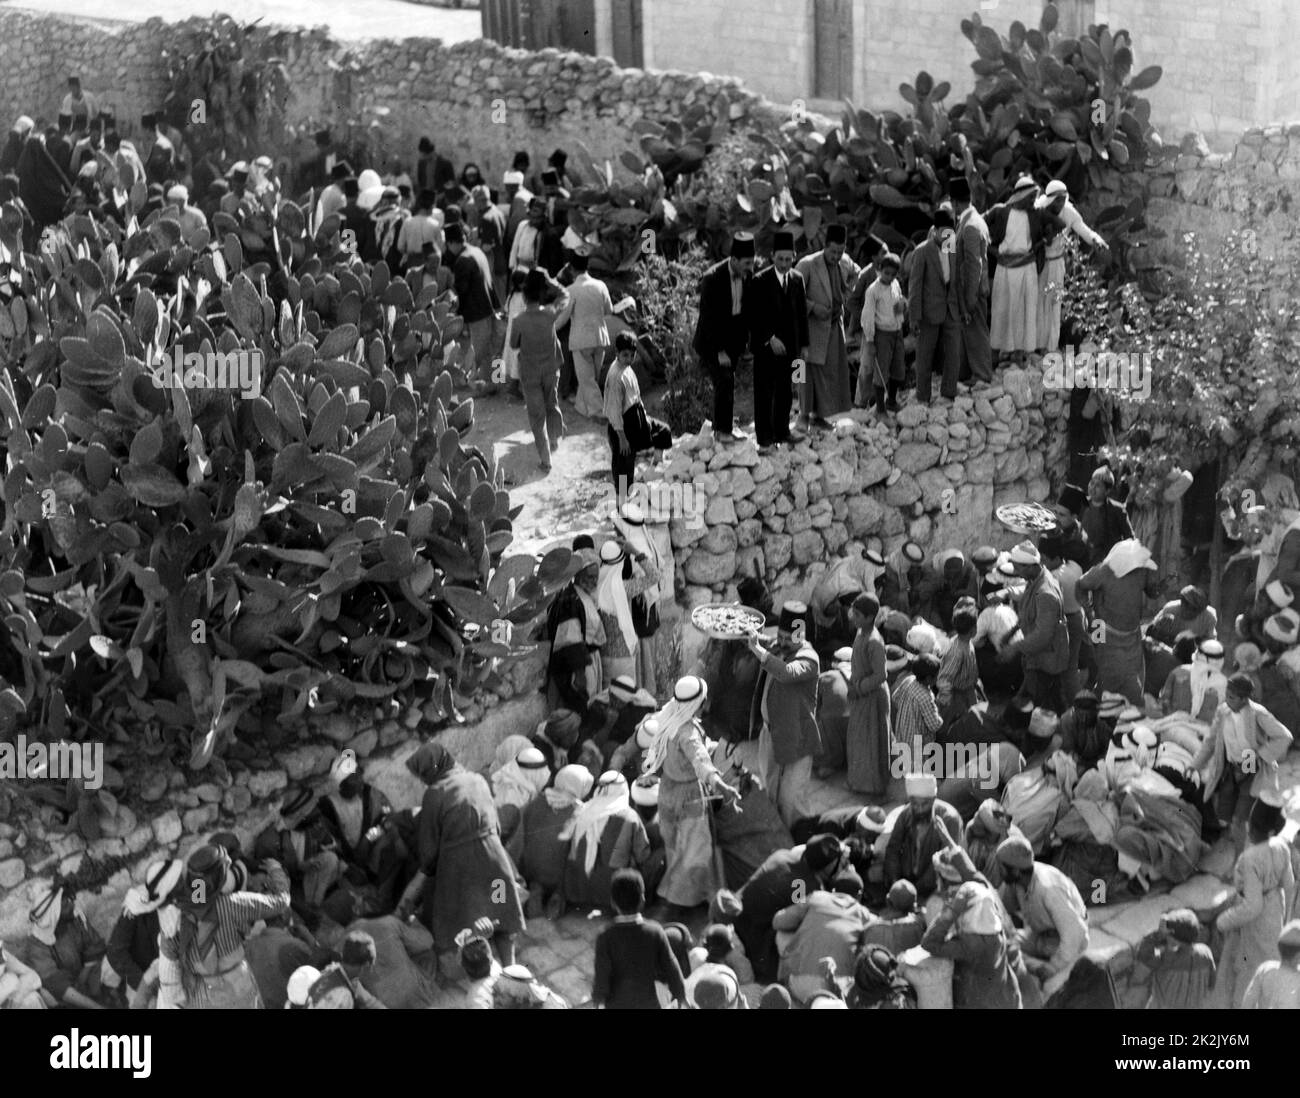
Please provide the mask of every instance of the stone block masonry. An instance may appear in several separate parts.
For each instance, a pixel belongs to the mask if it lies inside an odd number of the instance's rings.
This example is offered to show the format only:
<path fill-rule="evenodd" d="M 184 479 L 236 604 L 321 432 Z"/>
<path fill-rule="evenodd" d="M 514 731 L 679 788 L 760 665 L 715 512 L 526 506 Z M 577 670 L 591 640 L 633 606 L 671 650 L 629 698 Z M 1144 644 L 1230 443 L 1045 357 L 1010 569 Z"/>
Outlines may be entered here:
<path fill-rule="evenodd" d="M 994 508 L 1006 502 L 1047 501 L 1059 487 L 1048 471 L 1064 470 L 1066 393 L 1044 388 L 1041 370 L 1035 365 L 999 371 L 994 385 L 944 404 L 904 406 L 893 429 L 873 422 L 861 411 L 840 418 L 834 430 L 813 436 L 793 448 L 760 456 L 752 440 L 735 446 L 715 443 L 710 426 L 677 440 L 666 461 L 646 478 L 686 486 L 706 500 L 704 524 L 677 519 L 669 523 L 676 565 L 686 584 L 678 597 L 687 613 L 697 605 L 737 600 L 736 582 L 755 571 L 763 576 L 778 606 L 784 598 L 807 598 L 832 561 L 853 541 L 888 554 L 910 538 L 932 554 L 950 546 L 969 551 L 986 542 L 1002 549 L 1020 540 L 995 521 Z M 695 629 L 683 629 L 681 666 L 690 666 L 705 638 Z"/>
<path fill-rule="evenodd" d="M 735 79 L 703 73 L 623 71 L 608 59 L 549 49 L 534 53 L 479 40 L 446 47 L 439 39 L 374 40 L 344 46 L 323 29 L 269 28 L 291 75 L 285 122 L 292 126 L 331 122 L 340 137 L 349 119 L 380 120 L 379 153 L 411 166 L 419 136 L 428 134 L 457 165 L 473 159 L 495 184 L 517 149 L 528 149 L 538 164 L 557 146 L 572 150 L 577 140 L 621 171 L 617 154 L 637 147 L 633 125 L 642 118 L 662 122 L 681 118 L 693 105 L 705 107 L 706 121 L 723 122 L 788 116 L 788 106 L 777 111 Z M 83 86 L 115 111 L 123 136 L 138 133 L 140 115 L 161 105 L 168 90 L 162 52 L 192 53 L 204 20 L 132 23 L 94 22 L 0 6 L 0 117 L 12 119 L 24 113 L 53 123 L 70 73 L 81 73 Z M 293 159 L 310 154 L 309 134 L 296 144 L 273 152 Z M 354 66 L 346 94 L 335 83 L 335 66 Z M 722 68 L 724 55 L 713 54 L 713 64 Z M 582 172 L 581 157 L 570 165 Z"/>

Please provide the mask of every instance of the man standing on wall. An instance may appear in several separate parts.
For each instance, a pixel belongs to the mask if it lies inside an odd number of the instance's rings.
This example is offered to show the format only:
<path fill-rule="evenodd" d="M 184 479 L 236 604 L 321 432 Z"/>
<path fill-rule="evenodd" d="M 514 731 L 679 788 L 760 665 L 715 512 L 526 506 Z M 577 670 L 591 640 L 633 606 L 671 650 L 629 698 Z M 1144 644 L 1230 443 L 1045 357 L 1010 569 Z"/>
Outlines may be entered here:
<path fill-rule="evenodd" d="M 987 224 L 971 204 L 971 188 L 966 178 L 956 178 L 949 183 L 949 193 L 957 219 L 956 245 L 954 254 L 958 304 L 960 311 L 963 375 L 969 374 L 974 383 L 992 381 L 992 356 L 988 318 L 990 288 L 987 255 L 990 236 Z"/>
<path fill-rule="evenodd" d="M 795 258 L 795 236 L 790 230 L 778 230 L 774 236 L 773 264 L 754 278 L 745 301 L 751 349 L 754 356 L 755 437 L 761 453 L 774 445 L 791 441 L 789 420 L 792 403 L 793 362 L 797 357 L 806 360 L 808 344 L 807 308 L 803 278 L 793 269 Z"/>
<path fill-rule="evenodd" d="M 849 410 L 851 403 L 845 322 L 846 305 L 861 272 L 859 266 L 845 254 L 848 230 L 843 225 L 831 224 L 827 227 L 825 248 L 804 257 L 795 267 L 805 282 L 809 323 L 807 379 L 803 383 L 799 427 L 806 430 L 813 423 L 820 427 L 830 427 L 829 417 Z"/>
<path fill-rule="evenodd" d="M 714 391 L 712 430 L 722 442 L 734 442 L 745 437 L 745 433 L 734 430 L 733 422 L 735 369 L 746 347 L 748 333 L 744 312 L 745 296 L 749 289 L 755 254 L 754 236 L 747 232 L 738 232 L 733 237 L 730 257 L 709 269 L 700 279 L 700 309 L 693 345 L 702 365 L 712 378 Z"/>

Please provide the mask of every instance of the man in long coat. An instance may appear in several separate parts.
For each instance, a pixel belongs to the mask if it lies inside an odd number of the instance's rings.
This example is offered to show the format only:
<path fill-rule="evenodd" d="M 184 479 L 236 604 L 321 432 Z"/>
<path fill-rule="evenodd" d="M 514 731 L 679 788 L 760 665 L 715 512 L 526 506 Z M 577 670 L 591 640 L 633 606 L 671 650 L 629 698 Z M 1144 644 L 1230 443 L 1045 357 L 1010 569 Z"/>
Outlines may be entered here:
<path fill-rule="evenodd" d="M 802 258 L 795 268 L 804 281 L 808 310 L 808 335 L 807 378 L 803 385 L 799 427 L 806 430 L 813 421 L 819 426 L 829 426 L 829 417 L 848 411 L 851 406 L 845 320 L 848 302 L 861 272 L 859 266 L 845 254 L 847 231 L 844 225 L 832 224 L 827 227 L 825 248 Z"/>

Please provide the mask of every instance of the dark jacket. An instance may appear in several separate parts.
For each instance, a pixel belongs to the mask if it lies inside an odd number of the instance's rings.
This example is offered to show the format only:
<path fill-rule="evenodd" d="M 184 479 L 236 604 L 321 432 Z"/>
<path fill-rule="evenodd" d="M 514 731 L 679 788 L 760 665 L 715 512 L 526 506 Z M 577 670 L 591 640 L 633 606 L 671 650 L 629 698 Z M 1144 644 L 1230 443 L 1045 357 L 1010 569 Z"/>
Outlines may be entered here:
<path fill-rule="evenodd" d="M 754 872 L 738 892 L 743 911 L 735 918 L 734 927 L 760 980 L 769 981 L 775 979 L 778 965 L 773 919 L 778 912 L 791 903 L 796 894 L 808 895 L 821 886 L 820 877 L 803 859 L 804 847 L 775 851 Z"/>
<path fill-rule="evenodd" d="M 917 824 L 910 810 L 905 808 L 896 820 L 886 848 L 884 869 L 886 885 L 891 885 L 901 879 L 909 880 L 915 885 L 919 899 L 923 901 L 937 889 L 937 881 L 932 859 L 934 854 L 948 846 L 939 830 L 940 823 L 954 841 L 960 842 L 964 827 L 961 817 L 954 807 L 937 798 L 934 802 L 933 821 L 929 829 L 920 841 L 919 851 L 916 844 Z"/>
<path fill-rule="evenodd" d="M 784 343 L 789 360 L 800 357 L 808 342 L 807 306 L 804 283 L 798 272 L 790 269 L 786 288 L 782 290 L 775 267 L 769 267 L 751 280 L 744 295 L 743 307 L 749 332 L 750 346 L 756 358 L 772 357 L 769 340 L 774 336 Z"/>
<path fill-rule="evenodd" d="M 123 911 L 111 931 L 107 947 L 107 959 L 113 969 L 133 991 L 137 988 L 146 970 L 159 955 L 158 937 L 160 928 L 158 914 L 152 911 L 136 917 Z"/>
<path fill-rule="evenodd" d="M 459 303 L 459 315 L 469 324 L 489 318 L 495 311 L 493 301 L 494 293 L 476 259 L 466 247 L 454 260 L 451 267 L 454 287 Z"/>
<path fill-rule="evenodd" d="M 355 201 L 350 201 L 338 211 L 342 220 L 341 230 L 349 230 L 354 234 L 356 254 L 364 258 L 372 254 L 375 246 L 374 225 L 367 211 L 361 209 Z"/>
<path fill-rule="evenodd" d="M 752 279 L 746 278 L 743 284 L 741 310 L 739 314 L 733 315 L 729 260 L 723 260 L 709 269 L 700 279 L 700 312 L 694 336 L 693 347 L 705 365 L 713 363 L 721 352 L 727 353 L 734 365 L 745 349 L 748 339 L 745 311 L 745 298 L 752 288 Z"/>
<path fill-rule="evenodd" d="M 958 229 L 954 256 L 956 289 L 960 310 L 969 316 L 982 316 L 987 314 L 990 290 L 988 264 L 988 246 L 977 225 L 970 221 Z M 973 212 L 972 217 L 978 218 L 978 214 Z"/>
<path fill-rule="evenodd" d="M 908 317 L 913 324 L 940 325 L 950 319 L 950 310 L 953 317 L 958 313 L 956 265 L 955 252 L 950 266 L 949 280 L 944 282 L 939 245 L 932 239 L 926 239 L 913 253 L 911 270 L 908 282 Z"/>
<path fill-rule="evenodd" d="M 1028 582 L 1017 607 L 1022 639 L 1014 643 L 1014 648 L 1023 655 L 1026 669 L 1042 671 L 1049 674 L 1059 674 L 1066 669 L 1069 659 L 1068 629 L 1059 584 L 1053 575 L 1044 567 L 1040 567 L 1039 574 Z"/>
<path fill-rule="evenodd" d="M 771 733 L 775 762 L 781 766 L 791 765 L 803 757 L 815 755 L 821 746 L 816 714 L 820 662 L 813 646 L 805 642 L 790 660 L 772 652 L 760 657 L 760 669 L 751 710 L 751 726 L 762 729 L 762 695 L 770 680 L 770 687 L 767 691 L 768 727 Z"/>

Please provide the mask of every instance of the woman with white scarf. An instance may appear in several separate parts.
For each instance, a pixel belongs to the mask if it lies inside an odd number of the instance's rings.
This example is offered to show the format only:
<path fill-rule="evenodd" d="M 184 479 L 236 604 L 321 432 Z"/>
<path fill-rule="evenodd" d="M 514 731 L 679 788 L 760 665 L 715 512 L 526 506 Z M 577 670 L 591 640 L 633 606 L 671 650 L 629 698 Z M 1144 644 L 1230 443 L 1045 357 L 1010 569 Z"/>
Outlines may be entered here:
<path fill-rule="evenodd" d="M 633 679 L 639 687 L 643 685 L 639 660 L 640 640 L 635 630 L 631 610 L 631 599 L 655 587 L 659 579 L 659 570 L 647 554 L 626 543 L 607 540 L 600 549 L 600 572 L 597 585 L 596 600 L 606 638 L 601 654 L 603 688 L 608 688 L 614 678 L 624 674 Z M 632 563 L 629 575 L 629 558 Z"/>
<path fill-rule="evenodd" d="M 673 558 L 666 525 L 653 529 L 647 523 L 645 513 L 637 503 L 628 502 L 621 507 L 613 519 L 615 529 L 630 550 L 642 553 L 657 574 L 655 581 L 647 585 L 642 593 L 648 613 L 652 612 L 657 622 L 659 603 L 673 591 Z M 653 644 L 639 643 L 637 647 L 637 665 L 636 684 L 654 694 L 657 690 Z"/>
<path fill-rule="evenodd" d="M 547 785 L 551 774 L 544 753 L 530 744 L 518 751 L 515 757 L 492 773 L 490 784 L 500 823 L 502 843 L 508 844 L 519 825 L 524 811 Z"/>
<path fill-rule="evenodd" d="M 709 692 L 704 682 L 695 676 L 684 676 L 675 686 L 673 699 L 643 726 L 649 733 L 642 768 L 643 774 L 660 774 L 659 822 L 668 864 L 657 894 L 673 909 L 686 910 L 710 899 L 723 883 L 719 852 L 715 850 L 706 795 L 721 796 L 735 802 L 740 799 L 740 792 L 726 783 L 713 763 L 704 732 L 698 718 Z"/>
<path fill-rule="evenodd" d="M 638 813 L 631 807 L 628 782 L 619 772 L 608 771 L 602 775 L 590 800 L 585 803 L 574 818 L 569 856 L 564 875 L 564 897 L 570 903 L 606 910 L 611 909 L 610 884 L 615 870 L 626 868 L 643 869 L 649 861 L 651 850 L 645 826 Z"/>

